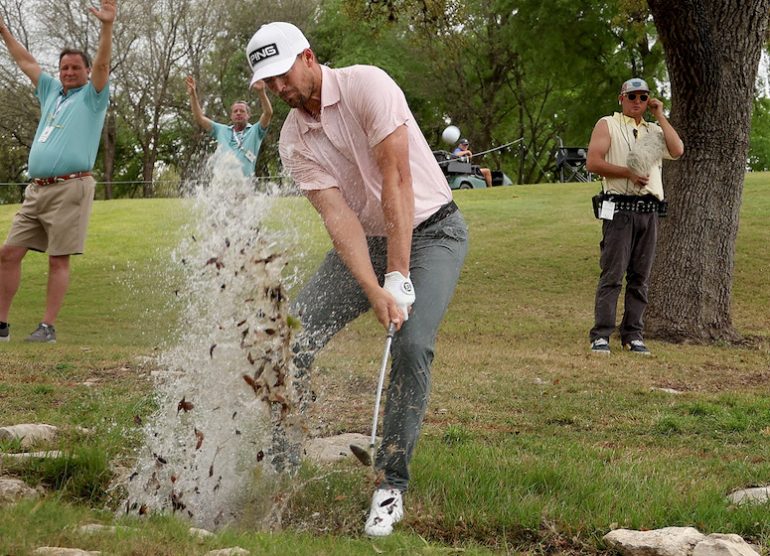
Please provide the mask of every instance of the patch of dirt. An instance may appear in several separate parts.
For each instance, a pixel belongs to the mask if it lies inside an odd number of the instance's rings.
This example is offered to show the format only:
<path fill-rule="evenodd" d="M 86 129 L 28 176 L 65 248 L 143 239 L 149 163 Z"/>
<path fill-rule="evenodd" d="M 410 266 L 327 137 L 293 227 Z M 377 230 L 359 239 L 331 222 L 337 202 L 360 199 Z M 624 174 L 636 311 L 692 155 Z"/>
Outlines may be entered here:
<path fill-rule="evenodd" d="M 310 404 L 308 415 L 308 424 L 313 436 L 327 436 L 343 432 L 359 432 L 365 434 L 370 434 L 376 387 L 376 376 L 373 380 L 362 377 L 351 376 L 343 380 L 329 373 L 317 373 L 311 379 L 311 387 L 315 393 L 315 401 Z"/>

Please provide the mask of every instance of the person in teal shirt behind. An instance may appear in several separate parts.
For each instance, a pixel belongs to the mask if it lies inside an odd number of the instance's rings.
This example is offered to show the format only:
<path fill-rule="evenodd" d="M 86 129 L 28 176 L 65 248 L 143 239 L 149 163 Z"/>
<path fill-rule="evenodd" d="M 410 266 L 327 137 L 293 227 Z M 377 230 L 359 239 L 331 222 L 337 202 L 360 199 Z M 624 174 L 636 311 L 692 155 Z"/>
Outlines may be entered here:
<path fill-rule="evenodd" d="M 0 342 L 10 341 L 10 326 L 7 321 L 11 305 L 20 285 L 22 261 L 29 250 L 47 252 L 49 262 L 45 313 L 36 330 L 25 339 L 30 342 L 51 343 L 57 341 L 54 326 L 68 288 L 70 276 L 70 256 L 83 253 L 96 183 L 91 173 L 96 159 L 102 129 L 109 103 L 109 81 L 113 28 L 117 9 L 115 0 L 101 0 L 99 8 L 88 8 L 101 24 L 98 47 L 92 64 L 86 52 L 66 48 L 60 52 L 58 79 L 43 73 L 39 63 L 11 33 L 5 21 L 0 17 L 0 34 L 14 62 L 33 84 L 41 107 L 41 118 L 30 150 L 27 170 L 31 180 L 24 193 L 24 202 L 14 218 L 6 242 L 0 250 Z"/>
<path fill-rule="evenodd" d="M 258 92 L 262 111 L 258 124 L 254 125 L 249 124 L 250 109 L 247 103 L 243 101 L 237 101 L 232 105 L 230 115 L 232 126 L 216 122 L 205 116 L 200 104 L 197 93 L 196 83 L 193 77 L 187 76 L 186 81 L 188 93 L 190 97 L 191 109 L 196 122 L 212 136 L 216 139 L 220 149 L 228 149 L 233 152 L 240 163 L 242 171 L 245 177 L 253 177 L 255 173 L 255 167 L 261 144 L 273 115 L 273 110 L 263 82 L 257 82 L 251 87 Z"/>

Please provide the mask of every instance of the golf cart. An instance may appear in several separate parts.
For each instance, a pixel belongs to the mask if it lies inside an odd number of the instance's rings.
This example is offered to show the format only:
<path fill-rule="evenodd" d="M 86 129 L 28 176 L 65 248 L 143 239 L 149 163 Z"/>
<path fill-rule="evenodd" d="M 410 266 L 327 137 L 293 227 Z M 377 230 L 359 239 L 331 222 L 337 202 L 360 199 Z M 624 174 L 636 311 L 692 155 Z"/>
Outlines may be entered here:
<path fill-rule="evenodd" d="M 451 189 L 482 189 L 487 187 L 485 180 L 478 165 L 471 164 L 466 157 L 459 157 L 447 151 L 441 150 L 433 151 L 434 156 L 442 170 Z M 501 171 L 492 170 L 492 186 L 508 185 L 512 185 L 510 178 Z"/>

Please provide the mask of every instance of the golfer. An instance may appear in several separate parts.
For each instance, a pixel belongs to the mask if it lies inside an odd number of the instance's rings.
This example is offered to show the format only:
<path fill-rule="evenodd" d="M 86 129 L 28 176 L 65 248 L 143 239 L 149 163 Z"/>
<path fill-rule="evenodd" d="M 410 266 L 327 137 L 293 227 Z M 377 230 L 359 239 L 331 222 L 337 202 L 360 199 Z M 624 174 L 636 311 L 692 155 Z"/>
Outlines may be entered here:
<path fill-rule="evenodd" d="M 83 253 L 87 226 L 94 196 L 95 182 L 91 174 L 109 101 L 109 79 L 113 23 L 116 15 L 116 0 L 102 0 L 100 7 L 88 9 L 102 24 L 93 68 L 85 52 L 69 49 L 62 50 L 59 59 L 59 79 L 43 73 L 37 61 L 13 36 L 0 18 L 0 33 L 12 58 L 33 84 L 41 107 L 41 117 L 29 154 L 28 173 L 32 179 L 25 191 L 22 207 L 15 216 L 5 244 L 0 251 L 0 340 L 8 341 L 11 337 L 8 316 L 12 301 L 20 285 L 22 260 L 29 249 L 49 254 L 49 267 L 45 313 L 38 327 L 26 340 L 34 342 L 56 342 L 54 325 L 68 288 L 70 272 L 70 255 Z"/>
<path fill-rule="evenodd" d="M 272 106 L 265 89 L 265 84 L 260 80 L 254 82 L 251 88 L 257 92 L 259 96 L 262 112 L 257 125 L 252 125 L 248 122 L 251 116 L 249 105 L 244 101 L 237 101 L 232 104 L 230 111 L 231 126 L 216 122 L 206 117 L 200 105 L 197 93 L 196 82 L 192 76 L 188 76 L 185 80 L 194 120 L 217 141 L 220 153 L 228 150 L 234 153 L 240 164 L 244 176 L 253 178 L 260 148 L 273 114 Z"/>
<path fill-rule="evenodd" d="M 650 97 L 649 87 L 643 79 L 635 78 L 623 83 L 618 100 L 622 110 L 599 120 L 594 129 L 589 143 L 586 167 L 588 171 L 602 176 L 602 232 L 600 264 L 601 273 L 595 299 L 595 323 L 590 332 L 591 352 L 599 354 L 610 354 L 609 338 L 615 328 L 616 308 L 624 274 L 626 275 L 625 309 L 620 328 L 621 342 L 624 348 L 641 355 L 651 354 L 643 341 L 643 316 L 648 300 L 648 281 L 655 254 L 658 218 L 664 197 L 661 175 L 662 158 L 677 159 L 685 152 L 680 138 L 665 116 L 662 101 Z M 656 142 L 664 146 L 652 155 L 654 161 L 645 175 L 636 174 L 626 165 L 629 153 L 646 142 L 655 145 L 648 134 L 662 134 L 663 141 Z M 658 125 L 645 121 L 644 115 L 648 108 L 657 121 Z"/>
<path fill-rule="evenodd" d="M 452 296 L 467 250 L 467 229 L 445 179 L 406 102 L 403 92 L 385 72 L 376 67 L 360 65 L 337 69 L 321 66 L 303 33 L 290 23 L 277 22 L 262 26 L 248 44 L 247 55 L 253 71 L 253 82 L 261 79 L 292 108 L 282 128 L 279 149 L 284 166 L 322 218 L 334 246 L 292 305 L 303 325 L 296 362 L 307 369 L 313 357 L 340 328 L 371 308 L 385 330 L 392 322 L 397 329 L 391 350 L 392 364 L 384 416 L 383 439 L 374 463 L 383 478 L 374 494 L 364 532 L 371 536 L 389 535 L 403 515 L 402 493 L 408 488 L 410 463 L 428 402 L 431 366 L 437 330 Z"/>

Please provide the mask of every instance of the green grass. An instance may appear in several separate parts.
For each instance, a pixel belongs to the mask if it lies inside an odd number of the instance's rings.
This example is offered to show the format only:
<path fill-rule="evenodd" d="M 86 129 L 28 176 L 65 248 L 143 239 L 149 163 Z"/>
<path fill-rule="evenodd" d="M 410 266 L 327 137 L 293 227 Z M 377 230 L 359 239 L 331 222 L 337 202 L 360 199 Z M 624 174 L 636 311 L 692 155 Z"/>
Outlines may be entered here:
<path fill-rule="evenodd" d="M 167 273 L 168 252 L 185 233 L 185 202 L 177 200 L 96 202 L 85 256 L 75 258 L 72 285 L 57 327 L 59 343 L 54 346 L 29 346 L 17 341 L 0 346 L 0 425 L 40 421 L 62 427 L 62 439 L 49 448 L 64 449 L 66 457 L 43 466 L 2 463 L 6 471 L 53 488 L 41 501 L 0 508 L 0 553 L 22 554 L 41 544 L 73 546 L 117 554 L 202 554 L 214 548 L 237 545 L 261 554 L 397 554 L 595 552 L 606 550 L 600 538 L 613 527 L 652 528 L 689 524 L 705 532 L 737 533 L 770 549 L 770 506 L 731 508 L 724 496 L 733 489 L 770 482 L 770 402 L 766 396 L 770 369 L 770 236 L 770 174 L 747 175 L 734 274 L 733 321 L 740 332 L 754 340 L 741 347 L 677 345 L 651 341 L 652 359 L 619 352 L 608 358 L 592 358 L 587 351 L 598 268 L 599 227 L 589 205 L 596 184 L 554 184 L 456 192 L 456 198 L 470 227 L 471 249 L 437 343 L 431 402 L 413 464 L 406 519 L 390 539 L 371 541 L 359 537 L 373 478 L 351 462 L 327 470 L 306 466 L 291 489 L 282 533 L 255 533 L 250 523 L 240 523 L 201 544 L 187 536 L 185 523 L 166 517 L 137 521 L 113 518 L 114 497 L 105 491 L 107 464 L 125 465 L 139 439 L 139 422 L 153 410 L 147 360 L 167 340 L 176 323 L 173 306 L 176 277 Z M 340 332 L 319 358 L 313 386 L 319 397 L 311 416 L 312 426 L 326 435 L 346 430 L 367 433 L 383 331 L 367 315 Z M 293 263 L 305 277 L 329 246 L 318 219 L 303 199 L 281 199 L 273 225 L 298 227 L 304 251 Z M 33 329 L 42 312 L 46 265 L 45 257 L 32 253 L 26 259 L 22 286 L 11 313 L 15 341 Z M 137 527 L 116 537 L 84 536 L 73 527 L 94 521 Z M 8 228 L 15 207 L 1 206 L 0 229 Z M 666 394 L 654 388 L 676 388 L 681 395 Z M 6 441 L 0 451 L 19 449 Z"/>

